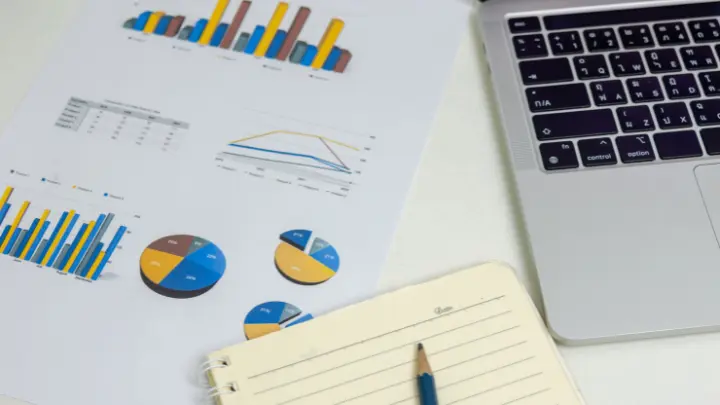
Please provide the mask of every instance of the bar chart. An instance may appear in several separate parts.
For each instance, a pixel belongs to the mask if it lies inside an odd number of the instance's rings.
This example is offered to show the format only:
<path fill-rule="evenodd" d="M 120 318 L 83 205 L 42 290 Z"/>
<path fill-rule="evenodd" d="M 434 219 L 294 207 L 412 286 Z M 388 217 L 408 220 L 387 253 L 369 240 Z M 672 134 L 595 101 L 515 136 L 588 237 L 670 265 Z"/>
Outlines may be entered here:
<path fill-rule="evenodd" d="M 231 0 L 219 0 L 212 14 L 207 18 L 201 18 L 192 23 L 187 23 L 188 17 L 180 15 L 169 15 L 162 11 L 146 11 L 124 22 L 123 27 L 146 34 L 167 37 L 186 42 L 218 48 L 259 58 L 275 60 L 308 67 L 315 70 L 321 70 L 338 73 L 346 73 L 352 58 L 352 52 L 339 46 L 338 42 L 346 24 L 342 19 L 334 18 L 329 22 L 321 39 L 317 42 L 311 42 L 302 38 L 304 29 L 310 18 L 312 11 L 307 7 L 301 7 L 292 19 L 288 19 L 289 3 L 280 1 L 265 25 L 256 25 L 250 29 L 242 31 L 246 21 L 246 17 L 253 4 L 250 0 L 244 0 L 229 20 L 224 22 Z"/>
<path fill-rule="evenodd" d="M 13 205 L 11 198 L 15 188 L 6 187 L 0 199 L 0 227 L 4 225 L 0 239 L 0 254 L 14 258 L 20 261 L 33 263 L 39 266 L 52 268 L 63 274 L 72 274 L 79 278 L 89 281 L 95 281 L 100 278 L 125 235 L 128 233 L 128 227 L 121 225 L 112 233 L 108 232 L 115 219 L 115 213 L 101 213 L 94 220 L 85 221 L 81 218 L 81 214 L 72 209 L 55 214 L 56 221 L 51 221 L 52 209 L 43 209 L 39 217 L 30 220 L 27 215 L 32 202 L 24 200 L 11 218 L 9 214 Z M 29 222 L 29 226 L 23 228 Z"/>

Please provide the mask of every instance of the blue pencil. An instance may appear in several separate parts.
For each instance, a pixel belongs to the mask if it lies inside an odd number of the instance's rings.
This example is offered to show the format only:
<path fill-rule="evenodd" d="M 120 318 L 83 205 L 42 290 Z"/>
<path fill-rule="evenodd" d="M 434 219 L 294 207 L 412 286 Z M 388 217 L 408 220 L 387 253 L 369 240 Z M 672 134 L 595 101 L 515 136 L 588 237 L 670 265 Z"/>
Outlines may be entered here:
<path fill-rule="evenodd" d="M 420 405 L 438 405 L 438 401 L 433 373 L 428 361 L 427 356 L 422 343 L 418 344 L 417 364 L 418 372 L 417 379 L 420 401 Z"/>

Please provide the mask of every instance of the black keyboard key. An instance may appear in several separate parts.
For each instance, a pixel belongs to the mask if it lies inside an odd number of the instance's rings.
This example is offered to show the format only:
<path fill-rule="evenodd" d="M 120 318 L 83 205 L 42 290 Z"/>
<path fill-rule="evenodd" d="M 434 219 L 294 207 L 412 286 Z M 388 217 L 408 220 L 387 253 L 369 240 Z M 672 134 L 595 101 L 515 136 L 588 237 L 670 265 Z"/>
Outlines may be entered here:
<path fill-rule="evenodd" d="M 542 34 L 536 34 L 534 35 L 526 35 L 514 36 L 512 40 L 513 42 L 517 58 L 521 59 L 548 56 L 548 50 L 544 38 Z"/>
<path fill-rule="evenodd" d="M 620 37 L 625 48 L 628 49 L 649 47 L 654 46 L 654 41 L 648 25 L 636 25 L 632 26 L 625 26 L 619 28 Z"/>
<path fill-rule="evenodd" d="M 593 79 L 606 78 L 610 77 L 608 66 L 604 55 L 586 55 L 575 57 L 573 60 L 574 65 L 578 78 L 582 80 Z"/>
<path fill-rule="evenodd" d="M 578 168 L 579 166 L 575 149 L 573 143 L 569 141 L 565 142 L 545 143 L 540 145 L 540 151 L 544 166 L 546 170 L 556 170 Z"/>
<path fill-rule="evenodd" d="M 541 26 L 540 21 L 538 17 L 523 17 L 521 18 L 513 18 L 508 20 L 509 28 L 511 33 L 521 33 L 536 32 L 541 30 Z"/>
<path fill-rule="evenodd" d="M 720 96 L 720 71 L 713 71 L 711 72 L 704 72 L 698 74 L 698 79 L 700 82 L 703 89 L 705 95 L 711 97 L 716 96 Z"/>
<path fill-rule="evenodd" d="M 551 49 L 554 55 L 563 55 L 581 53 L 584 51 L 582 40 L 579 33 L 576 31 L 571 31 L 567 32 L 560 32 L 549 34 L 548 37 Z"/>
<path fill-rule="evenodd" d="M 599 26 L 667 21 L 673 20 L 703 18 L 720 15 L 717 1 L 705 1 L 689 0 L 677 4 L 645 7 L 653 3 L 643 3 L 643 7 L 625 8 L 626 7 L 597 12 L 582 11 L 571 14 L 564 14 L 542 17 L 547 30 L 563 30 Z"/>
<path fill-rule="evenodd" d="M 587 110 L 537 115 L 533 116 L 533 121 L 536 135 L 539 140 L 545 140 L 575 137 L 585 137 L 614 134 L 617 133 L 617 129 L 614 117 L 611 109 L 598 109 L 596 110 Z"/>
<path fill-rule="evenodd" d="M 653 27 L 659 44 L 664 46 L 667 45 L 680 45 L 689 43 L 689 38 L 683 23 L 679 22 L 672 22 L 668 23 L 659 23 L 654 25 Z"/>
<path fill-rule="evenodd" d="M 706 100 L 702 100 L 692 101 L 690 104 L 696 123 L 700 126 L 716 125 L 720 124 L 720 99 L 708 99 Z"/>
<path fill-rule="evenodd" d="M 653 107 L 658 123 L 661 129 L 674 129 L 690 127 L 693 125 L 690 117 L 690 113 L 685 103 L 683 102 L 676 102 L 672 103 L 655 104 Z"/>
<path fill-rule="evenodd" d="M 664 98 L 658 79 L 655 77 L 642 77 L 644 78 L 628 79 L 627 84 L 628 91 L 633 102 L 638 103 L 657 101 L 663 100 Z"/>
<path fill-rule="evenodd" d="M 702 20 L 692 21 L 688 22 L 693 39 L 698 43 L 720 41 L 720 26 L 715 18 Z"/>
<path fill-rule="evenodd" d="M 716 68 L 717 64 L 712 49 L 708 46 L 696 46 L 692 47 L 688 47 L 680 48 L 680 53 L 685 65 L 686 69 L 690 70 L 711 69 Z"/>
<path fill-rule="evenodd" d="M 695 131 L 689 130 L 685 131 L 658 133 L 653 136 L 658 153 L 661 159 L 665 160 L 686 158 L 699 157 L 703 155 L 702 149 L 696 135 Z"/>
<path fill-rule="evenodd" d="M 618 53 L 613 53 L 609 54 L 609 58 L 614 74 L 619 77 L 645 74 L 646 71 L 643 62 L 642 58 L 639 52 L 620 52 Z"/>
<path fill-rule="evenodd" d="M 584 31 L 584 35 L 588 50 L 591 52 L 597 52 L 617 50 L 619 49 L 619 47 L 616 35 L 612 28 L 603 28 L 599 29 L 592 29 Z"/>
<path fill-rule="evenodd" d="M 529 85 L 536 84 L 553 83 L 573 80 L 573 74 L 568 59 L 564 58 L 559 58 L 555 59 L 548 59 L 532 61 L 526 61 L 520 62 L 519 66 L 524 84 Z"/>
<path fill-rule="evenodd" d="M 617 164 L 617 159 L 612 142 L 609 138 L 600 138 L 596 139 L 588 139 L 578 141 L 578 147 L 583 165 L 589 167 Z"/>
<path fill-rule="evenodd" d="M 712 155 L 720 155 L 720 130 L 719 126 L 714 128 L 710 128 L 702 129 L 700 132 L 707 154 Z"/>
<path fill-rule="evenodd" d="M 655 127 L 654 121 L 649 107 L 642 105 L 641 106 L 619 107 L 616 111 L 622 131 L 626 133 L 637 132 L 646 132 L 653 131 Z"/>
<path fill-rule="evenodd" d="M 573 84 L 539 87 L 535 87 L 526 89 L 526 94 L 531 112 L 542 112 L 569 109 L 591 107 L 589 96 L 586 87 L 584 83 L 573 83 Z"/>
<path fill-rule="evenodd" d="M 649 136 L 642 134 L 644 135 L 624 136 L 618 136 L 616 139 L 616 143 L 621 161 L 624 163 L 637 163 L 655 161 L 655 155 Z"/>
<path fill-rule="evenodd" d="M 658 49 L 652 50 L 645 51 L 645 57 L 651 73 L 661 73 L 676 72 L 681 70 L 681 64 L 676 52 L 674 49 Z"/>
<path fill-rule="evenodd" d="M 667 75 L 663 77 L 663 81 L 667 94 L 670 99 L 683 99 L 700 97 L 700 91 L 694 76 L 691 74 L 679 74 L 677 75 Z"/>
<path fill-rule="evenodd" d="M 627 104 L 627 98 L 621 80 L 609 80 L 605 81 L 592 82 L 590 85 L 594 101 L 597 106 L 604 106 L 622 104 Z"/>

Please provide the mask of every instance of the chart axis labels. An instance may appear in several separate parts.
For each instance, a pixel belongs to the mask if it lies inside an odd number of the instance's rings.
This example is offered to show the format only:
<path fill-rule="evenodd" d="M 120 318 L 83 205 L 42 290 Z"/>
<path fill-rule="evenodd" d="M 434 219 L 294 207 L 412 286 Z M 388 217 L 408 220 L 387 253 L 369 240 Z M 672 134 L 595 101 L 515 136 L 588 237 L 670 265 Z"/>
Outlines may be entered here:
<path fill-rule="evenodd" d="M 313 319 L 312 314 L 303 313 L 303 311 L 294 305 L 278 301 L 274 301 L 261 304 L 252 309 L 245 318 L 244 325 L 245 336 L 249 341 L 281 330 L 285 328 L 294 326 L 308 321 Z"/>
<path fill-rule="evenodd" d="M 152 290 L 161 295 L 172 298 L 181 299 L 193 298 L 204 294 L 211 290 L 220 280 L 223 276 L 226 268 L 226 259 L 221 249 L 208 240 L 190 235 L 172 235 L 157 240 L 148 246 L 142 253 L 140 263 L 142 281 Z"/>
<path fill-rule="evenodd" d="M 283 276 L 292 282 L 303 285 L 315 285 L 323 283 L 334 277 L 340 269 L 340 257 L 335 247 L 322 238 L 314 236 L 311 230 L 291 230 L 280 235 L 280 242 L 275 253 L 275 266 Z"/>

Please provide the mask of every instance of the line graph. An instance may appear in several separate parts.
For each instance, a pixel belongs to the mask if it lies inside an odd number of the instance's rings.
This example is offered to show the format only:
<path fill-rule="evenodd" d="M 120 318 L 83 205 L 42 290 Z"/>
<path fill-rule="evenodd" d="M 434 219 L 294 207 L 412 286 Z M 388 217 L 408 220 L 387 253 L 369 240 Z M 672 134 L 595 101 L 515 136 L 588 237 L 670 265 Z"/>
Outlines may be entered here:
<path fill-rule="evenodd" d="M 352 168 L 348 166 L 340 156 L 343 152 L 338 153 L 333 147 L 340 150 L 359 152 L 359 148 L 323 136 L 285 130 L 277 130 L 247 137 L 230 142 L 227 146 L 244 150 L 248 157 L 258 158 L 273 161 L 284 164 L 336 171 L 341 173 L 352 174 Z"/>
<path fill-rule="evenodd" d="M 339 127 L 318 124 L 301 118 L 277 115 L 273 113 L 246 109 L 234 110 L 232 127 L 237 131 L 232 135 L 219 136 L 216 141 L 220 143 L 215 156 L 216 167 L 224 172 L 228 180 L 236 178 L 244 182 L 264 181 L 286 189 L 299 189 L 342 197 L 349 196 L 350 190 L 358 187 L 363 181 L 376 140 L 374 135 L 349 132 Z"/>

